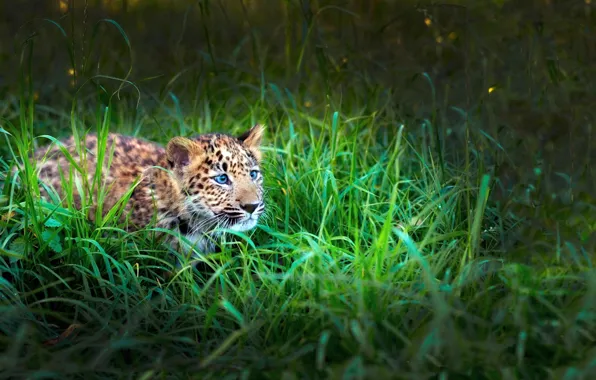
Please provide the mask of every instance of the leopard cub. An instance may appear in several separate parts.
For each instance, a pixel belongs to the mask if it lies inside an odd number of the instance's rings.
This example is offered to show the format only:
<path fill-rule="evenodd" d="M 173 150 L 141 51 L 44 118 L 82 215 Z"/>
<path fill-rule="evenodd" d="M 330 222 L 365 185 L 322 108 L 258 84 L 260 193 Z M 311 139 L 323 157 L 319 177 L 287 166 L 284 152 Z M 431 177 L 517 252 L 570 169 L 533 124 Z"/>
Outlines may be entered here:
<path fill-rule="evenodd" d="M 123 196 L 131 194 L 124 207 L 120 221 L 124 223 L 129 231 L 145 227 L 154 222 L 156 227 L 179 231 L 191 244 L 172 237 L 168 238 L 176 247 L 188 249 L 193 248 L 202 253 L 212 252 L 215 248 L 214 240 L 221 236 L 213 229 L 224 228 L 239 231 L 246 231 L 254 228 L 265 209 L 263 183 L 260 165 L 262 154 L 260 148 L 263 132 L 262 125 L 256 125 L 238 137 L 217 133 L 204 134 L 189 138 L 175 136 L 164 147 L 142 139 L 116 134 L 108 134 L 101 170 L 101 186 L 105 186 L 100 213 L 105 216 L 109 210 L 118 205 Z M 71 188 L 75 207 L 82 208 L 81 189 L 84 196 L 91 195 L 88 217 L 93 221 L 97 215 L 98 200 L 94 182 L 99 142 L 96 135 L 88 134 L 82 142 L 83 149 L 76 149 L 76 140 L 72 137 L 61 142 L 81 171 L 77 169 L 57 145 L 35 151 L 40 182 L 54 190 L 63 201 L 66 195 L 63 179 L 73 181 Z M 40 192 L 43 198 L 48 199 L 49 194 L 41 183 Z"/>

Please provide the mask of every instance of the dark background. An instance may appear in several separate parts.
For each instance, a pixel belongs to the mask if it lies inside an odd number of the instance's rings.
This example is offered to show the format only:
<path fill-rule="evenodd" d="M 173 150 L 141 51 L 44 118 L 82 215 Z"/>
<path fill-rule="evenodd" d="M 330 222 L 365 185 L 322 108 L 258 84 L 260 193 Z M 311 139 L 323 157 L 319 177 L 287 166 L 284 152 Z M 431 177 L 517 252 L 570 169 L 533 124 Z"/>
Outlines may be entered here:
<path fill-rule="evenodd" d="M 533 162 L 540 150 L 555 170 L 568 171 L 571 165 L 569 154 L 586 150 L 587 137 L 594 118 L 594 61 L 596 57 L 593 6 L 584 1 L 517 1 L 453 2 L 449 4 L 428 4 L 411 1 L 230 1 L 107 1 L 79 0 L 60 6 L 61 1 L 14 1 L 1 3 L 0 48 L 0 86 L 3 96 L 16 92 L 18 85 L 19 53 L 26 39 L 33 38 L 33 76 L 40 103 L 55 104 L 63 100 L 73 78 L 68 72 L 72 58 L 78 67 L 87 59 L 85 72 L 77 72 L 79 85 L 85 78 L 97 73 L 124 78 L 131 67 L 129 79 L 138 84 L 142 91 L 194 94 L 178 98 L 185 112 L 198 112 L 195 105 L 207 97 L 206 87 L 233 88 L 232 94 L 248 97 L 258 92 L 261 78 L 313 103 L 312 112 L 321 112 L 325 97 L 346 97 L 353 92 L 373 95 L 361 107 L 374 108 L 386 103 L 414 129 L 417 121 L 430 118 L 444 131 L 461 127 L 463 119 L 453 106 L 467 112 L 471 126 L 490 132 L 492 137 L 512 136 L 506 150 L 519 154 L 516 164 Z M 99 20 L 108 18 L 117 22 L 128 37 L 132 54 L 117 27 Z M 59 29 L 40 18 L 56 20 L 68 35 L 62 38 Z M 427 73 L 437 91 L 434 100 L 429 82 L 421 73 Z M 296 63 L 304 45 L 302 66 L 296 71 Z M 151 100 L 144 97 L 142 106 L 151 107 Z M 325 86 L 308 88 L 319 79 Z M 500 90 L 489 95 L 487 91 L 492 85 Z M 430 26 L 425 25 L 425 17 L 433 20 Z"/>

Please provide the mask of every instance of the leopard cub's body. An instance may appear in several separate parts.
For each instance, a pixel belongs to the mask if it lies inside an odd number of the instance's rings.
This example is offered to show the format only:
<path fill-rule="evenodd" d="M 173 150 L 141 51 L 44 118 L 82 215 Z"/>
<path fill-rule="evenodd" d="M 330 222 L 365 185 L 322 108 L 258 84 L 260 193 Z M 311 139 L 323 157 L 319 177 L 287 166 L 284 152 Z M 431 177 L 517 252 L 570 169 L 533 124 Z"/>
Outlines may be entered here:
<path fill-rule="evenodd" d="M 261 157 L 260 146 L 263 128 L 258 124 L 238 138 L 223 134 L 205 134 L 190 138 L 175 137 L 164 147 L 141 139 L 110 133 L 105 147 L 100 186 L 104 187 L 104 197 L 98 201 L 93 183 L 98 155 L 98 140 L 96 135 L 87 135 L 81 144 L 83 149 L 77 149 L 73 136 L 62 142 L 76 164 L 84 171 L 80 174 L 57 146 L 38 150 L 35 155 L 40 182 L 54 189 L 62 201 L 67 195 L 61 178 L 70 183 L 75 207 L 81 208 L 83 204 L 79 190 L 83 191 L 85 196 L 91 194 L 89 219 L 95 220 L 98 203 L 101 202 L 101 215 L 105 214 L 116 205 L 120 205 L 125 209 L 120 218 L 131 231 L 153 224 L 157 227 L 178 231 L 200 252 L 207 253 L 213 249 L 214 228 L 221 227 L 241 231 L 252 229 L 265 208 L 263 197 L 263 180 L 259 167 Z M 129 201 L 124 204 L 119 200 L 133 189 Z M 185 242 L 175 239 L 176 246 L 189 248 Z M 48 193 L 40 184 L 41 197 L 48 198 Z"/>

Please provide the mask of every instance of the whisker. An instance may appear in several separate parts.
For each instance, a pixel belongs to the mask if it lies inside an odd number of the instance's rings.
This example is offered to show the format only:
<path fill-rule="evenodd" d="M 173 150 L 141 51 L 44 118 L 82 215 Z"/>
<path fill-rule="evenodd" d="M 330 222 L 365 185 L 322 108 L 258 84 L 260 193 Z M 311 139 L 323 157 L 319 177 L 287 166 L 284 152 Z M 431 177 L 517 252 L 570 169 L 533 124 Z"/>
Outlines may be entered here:
<path fill-rule="evenodd" d="M 204 230 L 204 229 L 212 224 L 217 224 L 218 220 L 221 219 L 221 215 L 218 214 L 211 217 L 207 219 L 200 220 L 199 222 L 195 224 L 193 222 L 192 230 L 191 234 L 195 234 L 200 231 Z M 206 232 L 208 231 L 203 231 Z"/>
<path fill-rule="evenodd" d="M 204 220 L 198 223 L 193 224 L 191 228 L 190 234 L 193 235 L 198 233 L 199 232 L 203 231 L 206 228 L 203 228 L 207 226 L 214 220 L 210 219 L 207 219 L 209 220 Z"/>

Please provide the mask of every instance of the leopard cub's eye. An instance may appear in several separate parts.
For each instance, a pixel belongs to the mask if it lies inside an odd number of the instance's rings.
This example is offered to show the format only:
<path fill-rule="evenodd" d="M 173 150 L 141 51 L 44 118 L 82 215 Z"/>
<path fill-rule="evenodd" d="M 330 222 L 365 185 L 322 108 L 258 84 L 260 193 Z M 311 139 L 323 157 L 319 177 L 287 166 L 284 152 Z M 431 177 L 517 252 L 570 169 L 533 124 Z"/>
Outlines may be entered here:
<path fill-rule="evenodd" d="M 251 170 L 250 172 L 250 176 L 253 180 L 257 179 L 259 172 L 256 170 Z"/>
<path fill-rule="evenodd" d="M 220 174 L 222 175 L 215 176 L 214 179 L 218 184 L 228 184 L 229 182 L 229 178 L 227 174 Z"/>

